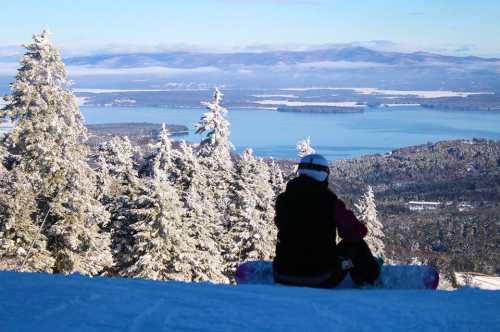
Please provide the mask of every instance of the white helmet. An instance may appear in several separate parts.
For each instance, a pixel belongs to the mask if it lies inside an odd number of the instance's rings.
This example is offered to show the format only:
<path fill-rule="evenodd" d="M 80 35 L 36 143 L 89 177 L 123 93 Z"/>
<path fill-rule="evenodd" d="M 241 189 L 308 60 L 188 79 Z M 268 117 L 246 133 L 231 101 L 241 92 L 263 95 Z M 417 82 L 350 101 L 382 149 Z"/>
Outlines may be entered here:
<path fill-rule="evenodd" d="M 311 154 L 303 157 L 300 162 L 298 166 L 298 175 L 305 175 L 310 177 L 319 182 L 324 182 L 327 178 L 329 174 L 330 170 L 328 166 L 328 162 L 322 155 L 318 154 Z"/>

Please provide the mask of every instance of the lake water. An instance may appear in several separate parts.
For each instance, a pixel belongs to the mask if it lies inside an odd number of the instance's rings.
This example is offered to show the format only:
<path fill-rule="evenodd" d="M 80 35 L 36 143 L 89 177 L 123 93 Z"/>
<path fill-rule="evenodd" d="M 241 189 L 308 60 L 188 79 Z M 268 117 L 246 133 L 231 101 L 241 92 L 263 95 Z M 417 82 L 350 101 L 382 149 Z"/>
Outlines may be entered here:
<path fill-rule="evenodd" d="M 227 116 L 231 124 L 231 140 L 239 153 L 246 147 L 251 147 L 258 156 L 272 156 L 279 159 L 296 159 L 296 142 L 310 135 L 312 146 L 330 160 L 349 158 L 366 154 L 385 153 L 397 148 L 449 139 L 460 139 L 481 138 L 500 139 L 500 113 L 473 111 L 446 111 L 413 107 L 368 108 L 364 113 L 342 114 L 283 113 L 270 110 L 254 109 L 231 109 Z M 193 124 L 197 122 L 204 111 L 200 108 L 173 109 L 167 108 L 106 108 L 82 107 L 81 109 L 88 123 L 147 122 L 187 125 L 191 130 L 190 135 L 178 137 L 196 143 L 200 142 L 200 136 L 194 134 Z"/>

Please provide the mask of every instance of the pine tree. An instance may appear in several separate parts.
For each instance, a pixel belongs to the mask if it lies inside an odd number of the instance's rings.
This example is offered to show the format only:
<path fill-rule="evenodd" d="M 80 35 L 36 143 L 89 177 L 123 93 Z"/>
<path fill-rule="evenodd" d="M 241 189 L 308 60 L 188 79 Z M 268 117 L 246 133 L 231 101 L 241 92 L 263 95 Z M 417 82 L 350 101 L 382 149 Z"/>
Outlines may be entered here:
<path fill-rule="evenodd" d="M 269 166 L 270 182 L 275 195 L 276 196 L 283 192 L 285 189 L 286 185 L 284 176 L 282 171 L 279 165 L 272 157 Z"/>
<path fill-rule="evenodd" d="M 184 140 L 179 143 L 179 151 L 174 159 L 174 173 L 173 175 L 174 181 L 180 193 L 182 193 L 188 190 L 196 179 L 200 179 L 202 170 L 197 157 L 193 148 L 193 147 Z"/>
<path fill-rule="evenodd" d="M 175 170 L 174 164 L 174 160 L 176 157 L 176 151 L 172 147 L 172 143 L 170 139 L 170 134 L 167 128 L 163 122 L 162 129 L 160 133 L 159 142 L 153 146 L 154 149 L 152 154 L 148 158 L 146 169 L 146 173 L 149 175 L 154 176 L 153 172 L 155 168 L 154 163 L 158 164 L 158 169 L 167 174 L 167 177 L 171 179 L 173 174 Z"/>
<path fill-rule="evenodd" d="M 2 188 L 6 187 L 7 183 L 6 181 L 8 174 L 8 172 L 4 164 L 7 155 L 6 150 L 1 141 L 1 137 L 0 139 L 0 184 L 2 184 Z M 1 123 L 1 118 L 0 120 L 0 125 Z"/>
<path fill-rule="evenodd" d="M 228 279 L 223 274 L 223 260 L 219 241 L 224 231 L 218 222 L 220 215 L 216 208 L 214 195 L 212 191 L 207 190 L 210 179 L 206 177 L 207 168 L 202 167 L 191 146 L 184 141 L 180 142 L 180 148 L 178 156 L 175 161 L 176 167 L 176 184 L 181 195 L 180 198 L 184 208 L 184 213 L 182 218 L 187 227 L 195 249 L 194 259 L 195 261 L 192 265 L 192 281 L 212 281 L 220 283 L 227 283 Z"/>
<path fill-rule="evenodd" d="M 197 149 L 197 154 L 204 178 L 205 186 L 204 190 L 210 193 L 218 213 L 211 222 L 220 227 L 227 227 L 227 220 L 226 215 L 230 200 L 228 196 L 229 184 L 231 182 L 233 165 L 231 158 L 231 151 L 234 147 L 229 140 L 229 123 L 224 115 L 229 111 L 220 105 L 223 94 L 216 88 L 211 102 L 201 103 L 207 107 L 208 112 L 204 113 L 198 124 L 194 126 L 197 128 L 196 133 L 201 134 L 206 133 L 206 137 L 202 141 Z"/>
<path fill-rule="evenodd" d="M 33 221 L 32 216 L 37 210 L 35 196 L 30 184 L 22 172 L 15 170 L 8 172 L 0 165 L 0 270 L 11 270 L 37 272 L 52 272 L 54 260 L 47 248 L 47 239 L 41 232 L 41 228 L 46 216 L 41 216 L 37 219 Z"/>
<path fill-rule="evenodd" d="M 382 223 L 378 220 L 375 199 L 372 187 L 368 185 L 368 190 L 363 195 L 360 200 L 355 206 L 359 220 L 365 224 L 368 229 L 368 233 L 365 239 L 375 256 L 381 257 L 385 258 L 384 236 L 383 227 Z"/>
<path fill-rule="evenodd" d="M 126 269 L 131 263 L 131 253 L 133 241 L 131 224 L 137 221 L 138 216 L 135 211 L 140 208 L 141 203 L 144 201 L 143 197 L 146 193 L 143 183 L 139 179 L 134 163 L 133 158 L 137 151 L 132 145 L 127 137 L 114 137 L 110 141 L 100 144 L 97 149 L 97 170 L 98 187 L 100 191 L 100 200 L 110 214 L 110 224 L 105 228 L 111 235 L 112 242 L 111 246 L 114 259 L 114 266 L 111 272 L 114 274 L 123 274 Z"/>
<path fill-rule="evenodd" d="M 166 180 L 166 176 L 162 176 L 157 163 L 155 169 L 155 175 L 150 184 L 152 194 L 147 198 L 150 206 L 141 212 L 142 217 L 130 227 L 135 231 L 132 252 L 133 262 L 127 271 L 130 276 L 147 278 L 157 280 L 179 280 L 190 281 L 192 277 L 191 271 L 195 254 L 193 242 L 188 235 L 188 230 L 182 219 L 182 210 L 177 193 L 173 186 Z"/>
<path fill-rule="evenodd" d="M 254 156 L 251 149 L 246 149 L 236 165 L 235 179 L 232 184 L 232 197 L 230 211 L 230 222 L 227 237 L 225 254 L 226 272 L 228 276 L 234 276 L 235 269 L 242 262 L 248 260 L 261 260 L 270 259 L 274 256 L 276 233 L 273 220 L 274 214 L 273 204 L 274 194 L 270 181 L 269 167 L 263 160 Z"/>
<path fill-rule="evenodd" d="M 195 126 L 196 130 L 196 134 L 201 134 L 206 133 L 205 137 L 201 142 L 198 151 L 199 156 L 206 158 L 213 164 L 215 164 L 223 168 L 231 168 L 231 156 L 230 152 L 234 148 L 229 139 L 230 134 L 229 127 L 230 125 L 225 116 L 227 114 L 228 110 L 220 105 L 223 95 L 217 87 L 215 89 L 212 101 L 202 103 L 209 111 L 203 114 L 199 122 Z"/>
<path fill-rule="evenodd" d="M 30 184 L 24 174 L 18 170 L 8 171 L 4 165 L 7 154 L 3 145 L 0 145 L 0 270 L 35 271 L 51 272 L 54 262 L 54 260 L 47 249 L 47 242 L 45 236 L 40 232 L 42 221 L 38 220 L 32 220 L 31 215 L 36 212 L 36 202 L 33 191 Z"/>
<path fill-rule="evenodd" d="M 137 150 L 131 143 L 128 137 L 115 136 L 110 140 L 101 144 L 97 147 L 96 158 L 97 168 L 96 170 L 100 192 L 110 197 L 115 197 L 125 195 L 131 198 L 136 194 L 140 186 L 138 175 L 135 167 L 133 158 Z"/>
<path fill-rule="evenodd" d="M 298 153 L 298 157 L 301 158 L 305 156 L 310 154 L 314 154 L 316 152 L 314 148 L 312 148 L 311 144 L 310 137 L 305 138 L 307 139 L 302 140 L 297 143 L 296 148 Z"/>
<path fill-rule="evenodd" d="M 21 67 L 18 71 L 15 82 L 11 86 L 11 94 L 7 99 L 7 104 L 1 115 L 7 115 L 16 125 L 13 131 L 6 136 L 5 143 L 8 151 L 14 158 L 14 168 L 25 175 L 33 190 L 36 202 L 36 212 L 31 215 L 36 219 L 47 213 L 46 222 L 42 230 L 48 241 L 48 246 L 56 260 L 53 271 L 66 273 L 77 272 L 88 274 L 97 274 L 108 268 L 112 263 L 109 247 L 109 236 L 101 231 L 100 226 L 108 223 L 108 215 L 101 205 L 95 198 L 95 175 L 86 160 L 88 153 L 87 147 L 83 143 L 86 138 L 86 131 L 83 125 L 83 117 L 79 111 L 75 96 L 67 88 L 66 72 L 58 51 L 49 40 L 47 31 L 33 36 L 33 42 L 24 47 L 28 50 L 21 61 Z"/>

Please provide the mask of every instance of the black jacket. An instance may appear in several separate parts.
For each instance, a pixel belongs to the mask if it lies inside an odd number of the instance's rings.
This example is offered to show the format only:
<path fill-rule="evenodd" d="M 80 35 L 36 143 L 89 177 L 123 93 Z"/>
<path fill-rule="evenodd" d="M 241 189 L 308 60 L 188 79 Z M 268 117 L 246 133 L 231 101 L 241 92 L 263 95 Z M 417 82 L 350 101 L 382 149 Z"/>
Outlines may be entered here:
<path fill-rule="evenodd" d="M 325 184 L 316 181 L 309 177 L 302 175 L 288 182 L 286 191 L 279 195 L 276 202 L 275 222 L 278 229 L 278 239 L 276 249 L 276 255 L 273 265 L 275 272 L 282 274 L 305 276 L 327 273 L 336 265 L 336 232 L 335 209 L 337 202 L 337 197 Z"/>

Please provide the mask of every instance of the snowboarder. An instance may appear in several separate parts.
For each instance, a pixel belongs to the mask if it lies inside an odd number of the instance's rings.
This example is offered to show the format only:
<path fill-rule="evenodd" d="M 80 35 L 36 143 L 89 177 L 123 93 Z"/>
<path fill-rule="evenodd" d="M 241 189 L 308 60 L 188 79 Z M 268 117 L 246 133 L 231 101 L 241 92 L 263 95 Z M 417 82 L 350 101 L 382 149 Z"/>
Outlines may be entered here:
<path fill-rule="evenodd" d="M 363 239 L 367 233 L 367 229 L 328 187 L 329 168 L 327 160 L 319 154 L 311 154 L 302 158 L 298 166 L 298 176 L 287 183 L 286 190 L 278 196 L 275 209 L 275 222 L 278 229 L 278 239 L 276 247 L 276 256 L 273 263 L 273 274 L 275 281 L 282 284 L 326 288 L 334 287 L 340 283 L 348 273 L 357 285 L 373 284 L 380 274 L 380 263 L 372 254 L 367 244 Z M 341 241 L 336 243 L 337 231 Z"/>

